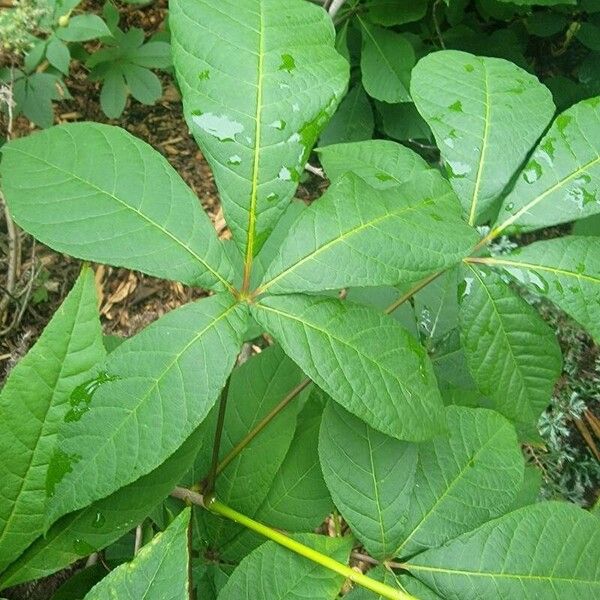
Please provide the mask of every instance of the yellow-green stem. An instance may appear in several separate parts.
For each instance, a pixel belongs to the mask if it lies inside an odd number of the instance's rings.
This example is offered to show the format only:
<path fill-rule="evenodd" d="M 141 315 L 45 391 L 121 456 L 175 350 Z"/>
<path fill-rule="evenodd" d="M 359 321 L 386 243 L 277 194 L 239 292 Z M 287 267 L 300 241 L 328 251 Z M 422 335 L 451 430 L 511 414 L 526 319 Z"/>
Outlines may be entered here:
<path fill-rule="evenodd" d="M 328 569 L 337 573 L 359 585 L 387 599 L 394 600 L 417 600 L 414 596 L 375 580 L 305 545 L 300 543 L 284 534 L 250 518 L 242 514 L 214 499 L 204 500 L 203 496 L 185 488 L 175 488 L 171 495 L 186 501 L 203 507 L 214 513 L 233 521 L 251 530 Z"/>

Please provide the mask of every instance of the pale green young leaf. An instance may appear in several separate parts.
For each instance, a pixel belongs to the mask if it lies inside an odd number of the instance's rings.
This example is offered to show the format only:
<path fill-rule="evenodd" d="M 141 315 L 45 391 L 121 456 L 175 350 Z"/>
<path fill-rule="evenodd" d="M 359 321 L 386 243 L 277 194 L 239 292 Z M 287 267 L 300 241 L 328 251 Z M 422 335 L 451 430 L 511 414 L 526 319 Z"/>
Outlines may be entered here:
<path fill-rule="evenodd" d="M 558 116 L 533 153 L 529 161 L 518 178 L 513 189 L 505 199 L 496 221 L 493 232 L 497 235 L 501 231 L 528 231 L 563 223 L 600 213 L 600 97 L 581 101 Z"/>
<path fill-rule="evenodd" d="M 600 344 L 600 238 L 589 236 L 570 236 L 562 238 L 535 242 L 510 254 L 484 259 L 486 265 L 496 266 L 508 272 L 513 278 L 536 294 L 546 297 L 579 322 Z"/>
<path fill-rule="evenodd" d="M 296 600 L 300 598 L 310 598 L 316 600 L 335 600 L 344 580 L 340 575 L 269 540 L 255 550 L 240 563 L 219 595 L 219 600 L 239 600 L 243 598 L 255 600 Z M 298 534 L 293 537 L 298 541 L 345 564 L 348 560 L 350 549 L 349 539 L 334 538 L 311 534 Z"/>
<path fill-rule="evenodd" d="M 231 267 L 213 228 L 195 195 L 163 157 L 145 143 L 120 128 L 96 123 L 77 123 L 60 126 L 15 140 L 3 147 L 0 167 L 4 194 L 15 221 L 39 240 L 57 250 L 83 259 L 136 269 L 155 276 L 177 280 L 189 285 L 221 288 L 229 285 L 226 280 L 230 275 Z"/>
<path fill-rule="evenodd" d="M 86 266 L 69 294 L 29 353 L 14 367 L 5 384 L 0 397 L 0 479 L 3 483 L 0 498 L 0 571 L 12 561 L 43 531 L 46 500 L 44 488 L 47 471 L 56 442 L 59 427 L 70 407 L 69 400 L 72 389 L 92 377 L 96 366 L 105 356 L 98 314 L 93 271 Z"/>
<path fill-rule="evenodd" d="M 400 441 L 378 432 L 331 400 L 324 411 L 319 440 L 319 454 L 324 477 L 336 506 L 371 556 L 381 560 L 393 558 L 401 542 L 410 502 L 410 492 L 413 488 L 417 459 L 417 445 Z"/>
<path fill-rule="evenodd" d="M 260 288 L 262 292 L 277 293 L 317 291 L 354 286 L 376 286 L 415 283 L 430 274 L 448 268 L 468 255 L 478 240 L 478 234 L 462 221 L 454 193 L 443 179 L 432 171 L 427 171 L 422 178 L 409 184 L 378 191 L 357 176 L 350 173 L 332 185 L 322 198 L 310 205 L 290 228 L 288 235 L 283 241 L 278 254 L 268 268 Z"/>
<path fill-rule="evenodd" d="M 443 427 L 442 404 L 430 361 L 424 351 L 409 333 L 391 318 L 368 307 L 321 296 L 289 295 L 266 297 L 251 307 L 252 315 L 281 345 L 285 351 L 317 385 L 348 410 L 380 431 L 398 439 L 421 440 L 430 438 Z"/>
<path fill-rule="evenodd" d="M 469 266 L 466 270 L 459 317 L 462 344 L 465 351 L 469 369 L 480 391 L 489 400 L 489 405 L 514 423 L 521 437 L 530 440 L 537 438 L 537 420 L 550 401 L 554 384 L 560 375 L 562 363 L 561 351 L 554 333 L 535 310 L 494 273 Z"/>
<path fill-rule="evenodd" d="M 395 142 L 387 140 L 369 140 L 363 142 L 344 144 L 338 144 L 317 149 L 320 159 L 329 179 L 334 182 L 348 172 L 355 173 L 375 188 L 384 189 L 407 183 L 413 184 L 424 178 L 429 178 L 433 180 L 440 177 L 439 172 L 433 169 L 416 153 L 404 146 Z"/>
<path fill-rule="evenodd" d="M 515 498 L 523 479 L 524 462 L 514 428 L 504 417 L 490 410 L 461 407 L 448 407 L 447 412 L 447 433 L 433 439 L 430 443 L 419 445 L 414 487 L 410 491 L 411 502 L 401 542 L 396 550 L 396 554 L 402 557 L 409 556 L 427 548 L 440 546 L 449 540 L 505 512 Z"/>
<path fill-rule="evenodd" d="M 121 537 L 142 521 L 165 499 L 190 467 L 196 455 L 206 441 L 208 446 L 211 441 L 205 439 L 204 431 L 199 426 L 177 451 L 155 470 L 84 509 L 68 514 L 55 523 L 46 534 L 37 538 L 33 544 L 0 575 L 0 589 L 49 575 L 96 551 L 101 550 Z"/>
<path fill-rule="evenodd" d="M 471 224 L 476 224 L 486 215 L 551 119 L 555 109 L 550 91 L 533 76 L 510 62 L 498 58 L 480 57 L 454 50 L 431 53 L 420 60 L 412 73 L 411 92 L 417 108 L 431 127 L 444 160 L 451 183 L 460 198 L 465 214 Z"/>
<path fill-rule="evenodd" d="M 246 325 L 246 309 L 225 293 L 205 298 L 172 311 L 121 345 L 109 355 L 99 376 L 80 388 L 61 430 L 59 443 L 51 462 L 46 485 L 46 494 L 51 496 L 45 524 L 50 525 L 56 518 L 106 496 L 157 467 L 177 449 L 206 416 L 216 400 L 235 362 Z"/>
<path fill-rule="evenodd" d="M 186 121 L 213 170 L 226 218 L 239 247 L 248 259 L 256 254 L 295 192 L 308 155 L 320 132 L 344 94 L 348 79 L 348 64 L 334 49 L 334 30 L 331 20 L 322 8 L 304 0 L 228 0 L 171 0 L 169 15 L 176 73 L 182 90 Z"/>
<path fill-rule="evenodd" d="M 409 90 L 411 71 L 415 63 L 415 55 L 413 47 L 404 36 L 389 29 L 381 28 L 365 22 L 359 18 L 362 36 L 361 72 L 363 85 L 368 94 L 375 99 L 390 103 L 407 102 L 411 101 Z"/>
<path fill-rule="evenodd" d="M 439 548 L 429 550 L 411 559 L 407 566 L 409 571 L 447 600 L 502 600 L 509 598 L 528 600 L 561 600 L 565 598 L 583 600 L 597 597 L 600 593 L 600 523 L 597 518 L 580 508 L 568 503 L 546 502 L 528 506 L 491 521 L 472 531 L 462 535 Z"/>
<path fill-rule="evenodd" d="M 165 531 L 158 534 L 147 544 L 143 547 L 130 563 L 120 565 L 107 575 L 85 596 L 84 600 L 105 600 L 112 598 L 123 600 L 188 600 L 188 570 L 187 565 L 189 560 L 187 530 L 190 517 L 190 509 L 185 509 L 169 526 Z"/>

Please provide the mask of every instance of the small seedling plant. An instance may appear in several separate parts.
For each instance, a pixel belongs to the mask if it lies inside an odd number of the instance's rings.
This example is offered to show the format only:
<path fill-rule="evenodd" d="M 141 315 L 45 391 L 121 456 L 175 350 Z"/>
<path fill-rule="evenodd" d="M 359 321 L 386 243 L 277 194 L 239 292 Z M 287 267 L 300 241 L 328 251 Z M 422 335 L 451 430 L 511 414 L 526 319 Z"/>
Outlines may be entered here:
<path fill-rule="evenodd" d="M 107 353 L 98 319 L 93 272 L 85 265 L 74 287 L 32 350 L 13 370 L 1 394 L 0 445 L 0 584 L 5 587 L 46 575 L 110 545 L 140 524 L 151 539 L 128 564 L 113 569 L 84 598 L 185 598 L 196 588 L 200 598 L 335 599 L 346 578 L 355 584 L 348 598 L 492 599 L 589 598 L 599 596 L 600 523 L 597 516 L 566 502 L 536 502 L 536 476 L 525 468 L 519 442 L 537 442 L 536 425 L 561 371 L 561 353 L 553 332 L 517 291 L 529 287 L 546 296 L 600 340 L 600 241 L 595 236 L 558 236 L 507 252 L 490 252 L 501 235 L 557 226 L 600 212 L 600 98 L 584 100 L 557 116 L 550 92 L 533 76 L 508 61 L 452 51 L 435 52 L 421 59 L 412 72 L 410 95 L 436 138 L 444 164 L 443 174 L 403 145 L 381 140 L 322 147 L 318 155 L 332 185 L 310 206 L 291 201 L 313 145 L 348 88 L 349 64 L 335 49 L 332 21 L 322 8 L 304 0 L 171 0 L 170 9 L 173 55 L 187 123 L 213 170 L 233 241 L 221 242 L 194 194 L 158 152 L 120 128 L 90 123 L 62 125 L 9 143 L 2 149 L 2 187 L 15 221 L 46 245 L 84 260 L 124 267 L 210 291 L 210 295 L 172 311 Z M 236 367 L 242 346 L 264 332 L 274 343 Z M 330 513 L 335 536 L 313 533 Z M 374 567 L 365 574 L 349 567 L 358 558 Z M 417 307 L 428 307 L 429 319 L 414 320 Z"/>

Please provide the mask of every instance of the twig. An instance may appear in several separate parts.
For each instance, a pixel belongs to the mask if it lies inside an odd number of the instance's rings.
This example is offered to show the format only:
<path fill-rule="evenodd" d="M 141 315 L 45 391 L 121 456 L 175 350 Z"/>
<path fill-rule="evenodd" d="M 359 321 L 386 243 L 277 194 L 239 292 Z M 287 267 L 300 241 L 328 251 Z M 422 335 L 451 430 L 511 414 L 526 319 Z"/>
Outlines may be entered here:
<path fill-rule="evenodd" d="M 433 21 L 437 36 L 440 43 L 442 49 L 446 49 L 446 47 L 441 30 L 437 16 L 437 11 L 438 7 L 441 3 L 441 0 L 437 0 L 434 4 L 432 9 L 432 13 Z"/>
<path fill-rule="evenodd" d="M 333 19 L 344 4 L 346 0 L 333 0 L 330 5 L 328 10 L 329 16 Z"/>
<path fill-rule="evenodd" d="M 137 525 L 135 530 L 134 551 L 134 556 L 137 555 L 142 546 L 143 531 L 142 524 L 138 524 L 140 525 Z"/>
<path fill-rule="evenodd" d="M 204 481 L 202 487 L 203 492 L 206 496 L 210 495 L 213 489 L 218 469 L 218 463 L 222 433 L 224 425 L 230 378 L 229 377 L 221 393 L 220 399 L 219 410 L 213 445 L 213 449 L 210 472 Z"/>
<path fill-rule="evenodd" d="M 402 304 L 409 299 L 416 293 L 425 287 L 443 273 L 445 271 L 440 271 L 429 276 L 419 282 L 412 288 L 387 307 L 384 311 L 385 314 L 390 314 L 396 310 Z"/>
<path fill-rule="evenodd" d="M 324 173 L 322 168 L 316 167 L 315 167 L 309 163 L 306 163 L 305 168 L 305 170 L 319 177 L 324 179 L 325 177 Z"/>

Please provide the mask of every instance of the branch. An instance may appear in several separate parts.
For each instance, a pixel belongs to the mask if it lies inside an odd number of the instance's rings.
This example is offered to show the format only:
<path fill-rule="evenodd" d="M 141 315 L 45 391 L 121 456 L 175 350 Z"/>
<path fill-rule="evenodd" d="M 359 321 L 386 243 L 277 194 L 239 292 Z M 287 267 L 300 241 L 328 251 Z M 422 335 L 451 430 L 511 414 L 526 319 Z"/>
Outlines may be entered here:
<path fill-rule="evenodd" d="M 328 11 L 331 18 L 333 19 L 341 8 L 345 2 L 347 0 L 333 0 L 330 5 Z"/>
<path fill-rule="evenodd" d="M 288 536 L 242 514 L 214 499 L 205 500 L 203 496 L 185 488 L 176 487 L 170 495 L 189 503 L 197 505 L 239 524 L 314 562 L 349 579 L 355 583 L 387 599 L 394 600 L 418 600 L 412 596 L 402 591 L 375 580 L 303 544 Z"/>
<path fill-rule="evenodd" d="M 412 288 L 407 292 L 401 296 L 384 310 L 384 314 L 390 314 L 396 310 L 399 306 L 409 299 L 416 293 L 425 287 L 443 273 L 445 271 L 440 271 L 433 274 L 424 279 L 419 282 Z"/>
<path fill-rule="evenodd" d="M 216 478 L 222 432 L 224 424 L 227 400 L 229 387 L 230 377 L 229 377 L 221 393 L 217 422 L 214 439 L 211 466 L 209 473 L 202 487 L 204 493 L 208 495 L 212 492 Z"/>

